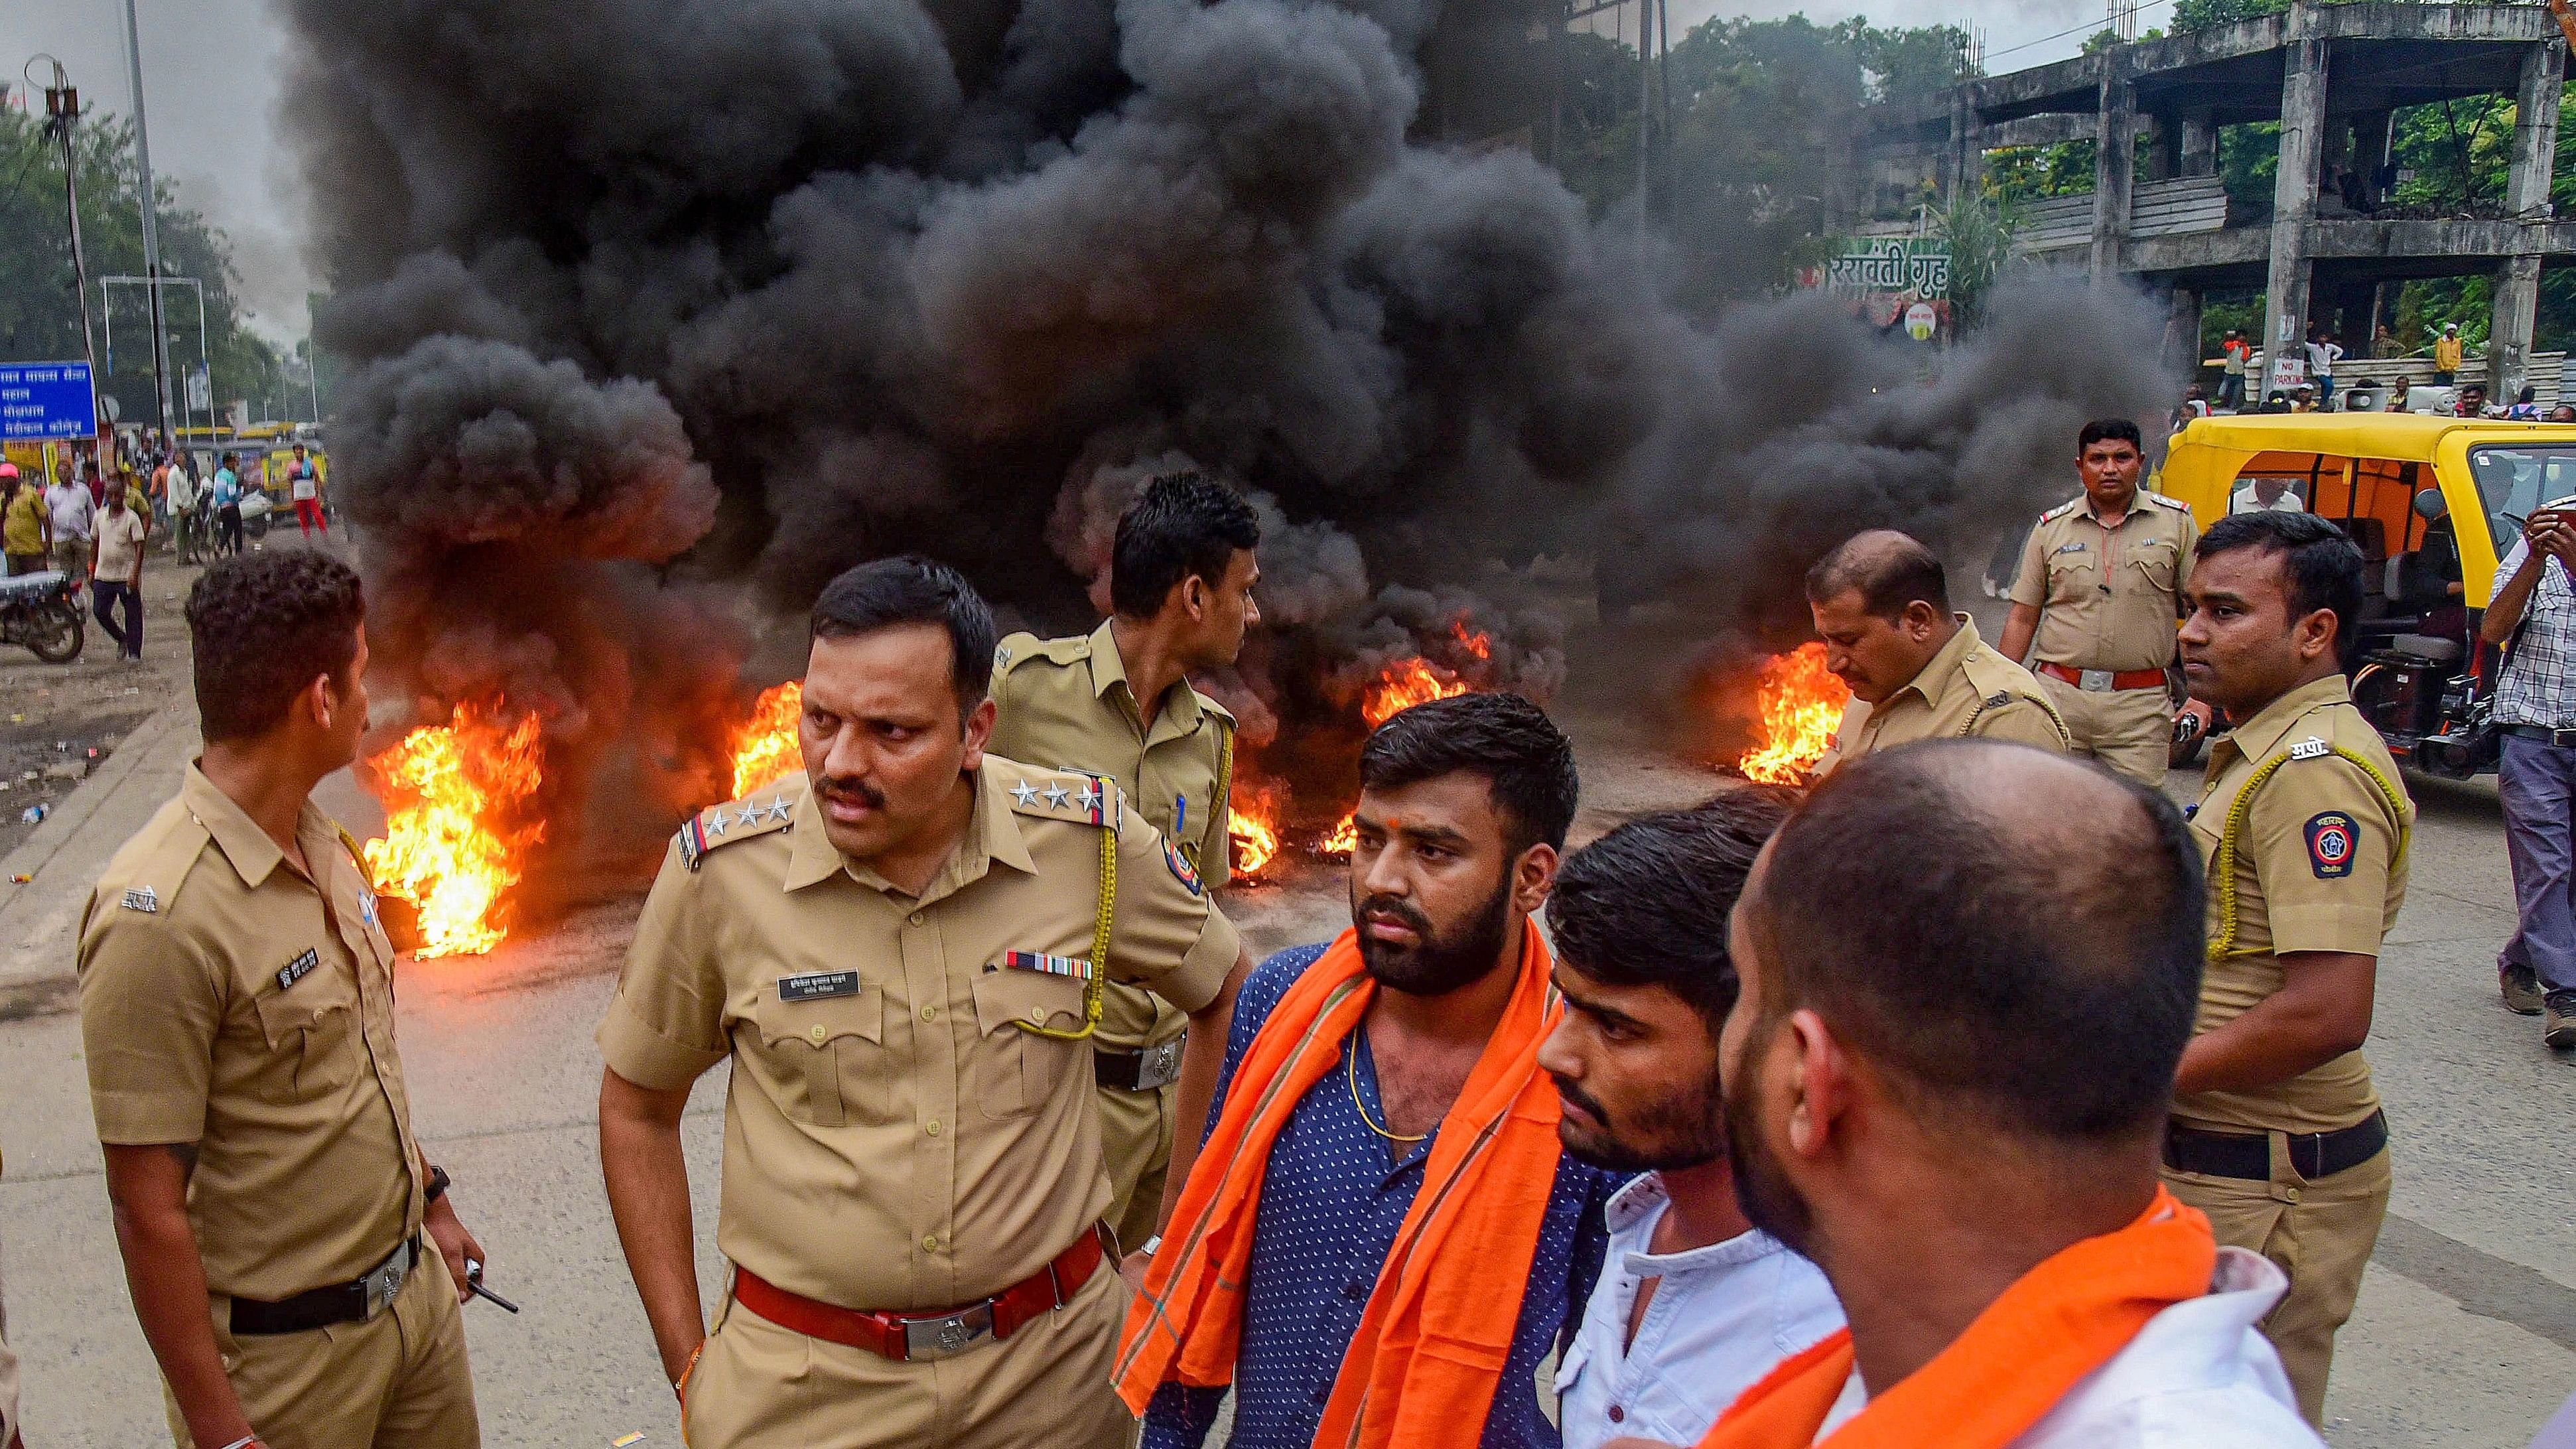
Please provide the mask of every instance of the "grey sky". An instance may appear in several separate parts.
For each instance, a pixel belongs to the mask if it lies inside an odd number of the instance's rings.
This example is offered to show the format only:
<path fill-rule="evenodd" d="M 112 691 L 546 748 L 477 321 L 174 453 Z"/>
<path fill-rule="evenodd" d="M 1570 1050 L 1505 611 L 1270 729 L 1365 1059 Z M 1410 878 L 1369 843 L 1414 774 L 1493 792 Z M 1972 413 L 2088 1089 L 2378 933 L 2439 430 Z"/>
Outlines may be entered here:
<path fill-rule="evenodd" d="M 295 243 L 297 179 L 274 138 L 273 117 L 284 37 L 274 16 L 257 0 L 138 0 L 150 136 L 156 171 L 175 184 L 184 202 L 204 212 L 231 237 L 246 302 L 258 327 L 281 342 L 302 336 L 309 276 Z M 1984 27 L 1992 70 L 2010 70 L 2071 54 L 2103 20 L 2098 0 L 1875 0 L 1863 7 L 1832 0 L 1678 0 L 1670 14 L 1675 36 L 1715 13 L 1772 18 L 1800 10 L 1823 22 L 1862 12 L 1882 26 L 1962 22 Z M 47 51 L 64 61 L 88 104 L 124 115 L 131 107 L 124 42 L 123 0 L 38 0 L 0 6 L 0 72 L 13 82 L 28 55 Z M 2141 12 L 2141 28 L 2161 24 L 2170 0 L 2159 0 Z M 2001 53 L 2070 28 L 2073 34 Z"/>

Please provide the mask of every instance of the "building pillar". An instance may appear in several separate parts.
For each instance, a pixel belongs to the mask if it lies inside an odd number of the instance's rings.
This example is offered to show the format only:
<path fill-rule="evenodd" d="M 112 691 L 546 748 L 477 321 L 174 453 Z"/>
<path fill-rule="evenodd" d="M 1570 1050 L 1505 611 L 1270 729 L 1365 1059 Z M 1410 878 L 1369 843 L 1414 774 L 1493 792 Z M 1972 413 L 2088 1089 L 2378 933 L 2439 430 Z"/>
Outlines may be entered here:
<path fill-rule="evenodd" d="M 1975 196 L 1982 194 L 1983 154 L 1980 119 L 1971 103 L 1971 84 L 1963 83 L 1952 88 L 1952 104 L 1944 200 L 1954 205 L 1962 195 Z"/>
<path fill-rule="evenodd" d="M 2179 127 L 2172 111 L 2148 112 L 2142 119 L 2149 137 L 2147 181 L 2165 181 L 2179 175 Z"/>
<path fill-rule="evenodd" d="M 2362 175 L 2369 198 L 2374 207 L 2385 200 L 2385 194 L 2376 183 L 2377 172 L 2388 163 L 2393 122 L 2393 111 L 2372 111 L 2354 114 L 2351 118 L 2350 164 Z"/>
<path fill-rule="evenodd" d="M 2097 179 L 2089 271 L 2092 283 L 2102 285 L 2118 274 L 2121 253 L 2129 228 L 2135 166 L 2135 141 L 2138 118 L 2125 61 L 2128 47 L 2113 47 L 2098 56 L 2102 66 L 2097 133 Z"/>
<path fill-rule="evenodd" d="M 2549 220 L 2549 194 L 2565 58 L 2564 44 L 2553 41 L 2528 47 L 2523 54 L 2516 100 L 2516 119 L 2505 198 L 2510 217 L 2530 227 Z M 2494 274 L 2488 355 L 2489 396 L 2498 403 L 2512 402 L 2526 381 L 2539 293 L 2541 258 L 2536 252 L 2506 257 Z"/>
<path fill-rule="evenodd" d="M 2197 380 L 2203 357 L 2201 342 L 2202 292 L 2197 288 L 2177 285 L 2170 291 L 2163 351 L 2169 366 L 2179 371 L 2187 382 Z"/>
<path fill-rule="evenodd" d="M 2327 108 L 2327 45 L 2319 35 L 2316 13 L 2304 0 L 2295 0 L 2286 21 L 2285 73 L 2278 168 L 2268 268 L 2263 346 L 2267 376 L 2258 381 L 2263 392 L 2279 385 L 2283 362 L 2296 359 L 2303 374 L 2305 328 L 2313 269 L 2306 237 L 2314 215 Z"/>
<path fill-rule="evenodd" d="M 2215 175 L 2217 168 L 2217 129 L 2213 113 L 2207 108 L 2183 111 L 2180 116 L 2177 175 L 2190 177 Z"/>

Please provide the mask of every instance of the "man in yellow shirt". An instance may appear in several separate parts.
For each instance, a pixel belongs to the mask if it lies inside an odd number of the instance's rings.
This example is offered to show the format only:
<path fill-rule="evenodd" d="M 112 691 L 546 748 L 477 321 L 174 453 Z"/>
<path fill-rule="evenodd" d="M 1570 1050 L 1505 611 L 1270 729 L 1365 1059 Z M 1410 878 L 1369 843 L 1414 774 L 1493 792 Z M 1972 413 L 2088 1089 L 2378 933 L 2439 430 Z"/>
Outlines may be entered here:
<path fill-rule="evenodd" d="M 14 576 L 41 571 L 51 548 L 51 518 L 42 500 L 41 489 L 21 479 L 14 465 L 0 463 L 0 554 L 5 554 L 7 575 Z"/>
<path fill-rule="evenodd" d="M 2434 370 L 2433 380 L 2436 386 L 2449 387 L 2453 385 L 2462 360 L 2463 350 L 2457 323 L 2445 324 L 2442 336 L 2433 344 Z"/>

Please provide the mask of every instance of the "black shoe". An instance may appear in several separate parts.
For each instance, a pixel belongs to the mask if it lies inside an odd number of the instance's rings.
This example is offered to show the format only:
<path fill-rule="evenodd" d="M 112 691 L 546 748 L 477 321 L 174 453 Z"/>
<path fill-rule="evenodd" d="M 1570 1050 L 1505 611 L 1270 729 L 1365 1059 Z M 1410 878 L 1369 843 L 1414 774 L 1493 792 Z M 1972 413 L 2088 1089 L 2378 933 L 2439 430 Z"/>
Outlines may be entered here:
<path fill-rule="evenodd" d="M 2539 985 L 2534 968 L 2524 964 L 2508 964 L 2499 967 L 2499 985 L 2504 1004 L 2515 1013 L 2528 1016 L 2541 1014 L 2544 1008 L 2543 993 Z"/>
<path fill-rule="evenodd" d="M 2553 1049 L 2576 1048 L 2576 989 L 2554 989 L 2546 992 L 2544 1042 Z"/>

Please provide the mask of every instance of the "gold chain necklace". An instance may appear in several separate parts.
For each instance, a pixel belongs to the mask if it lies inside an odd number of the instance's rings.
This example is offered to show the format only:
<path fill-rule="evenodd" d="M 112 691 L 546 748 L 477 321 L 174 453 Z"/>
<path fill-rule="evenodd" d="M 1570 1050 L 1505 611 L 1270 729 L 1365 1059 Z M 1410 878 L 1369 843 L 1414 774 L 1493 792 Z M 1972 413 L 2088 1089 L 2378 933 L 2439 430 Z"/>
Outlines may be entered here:
<path fill-rule="evenodd" d="M 1347 1059 L 1346 1078 L 1354 1106 L 1363 1123 L 1374 1133 L 1388 1141 L 1398 1143 L 1419 1143 L 1430 1134 L 1401 1135 L 1382 1127 L 1370 1118 L 1358 1088 L 1356 1078 L 1358 1043 L 1354 1041 Z"/>

